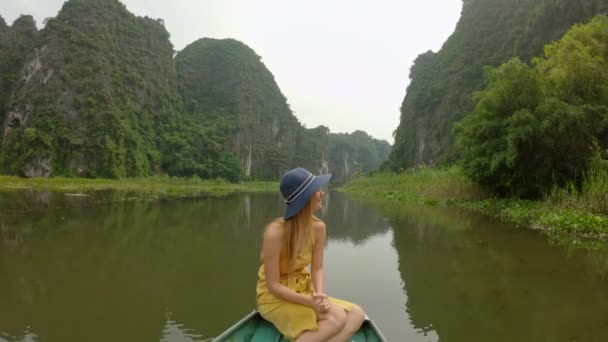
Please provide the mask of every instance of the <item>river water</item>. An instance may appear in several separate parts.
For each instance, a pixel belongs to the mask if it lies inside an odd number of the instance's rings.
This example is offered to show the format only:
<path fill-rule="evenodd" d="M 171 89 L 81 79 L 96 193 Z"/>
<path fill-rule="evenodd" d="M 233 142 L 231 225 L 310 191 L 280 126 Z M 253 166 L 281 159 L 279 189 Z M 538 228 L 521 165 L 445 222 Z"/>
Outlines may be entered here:
<path fill-rule="evenodd" d="M 276 193 L 234 194 L 223 197 L 144 201 L 129 193 L 102 192 L 89 196 L 24 190 L 0 193 L 0 341 L 203 341 L 217 335 L 253 309 L 262 232 L 268 222 L 282 213 L 284 204 Z M 542 235 L 466 211 L 452 209 L 407 206 L 350 199 L 342 193 L 327 194 L 324 209 L 318 214 L 327 224 L 328 240 L 325 256 L 326 290 L 330 295 L 359 303 L 390 341 L 608 341 L 608 278 L 602 270 L 608 269 L 608 257 L 605 253 L 553 245 Z"/>

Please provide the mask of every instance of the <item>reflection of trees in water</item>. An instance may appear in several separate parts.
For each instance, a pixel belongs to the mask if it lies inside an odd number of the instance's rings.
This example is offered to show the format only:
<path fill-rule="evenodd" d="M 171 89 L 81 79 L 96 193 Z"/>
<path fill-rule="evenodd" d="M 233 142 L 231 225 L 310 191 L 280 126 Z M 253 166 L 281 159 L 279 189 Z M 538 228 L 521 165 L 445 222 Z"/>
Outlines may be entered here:
<path fill-rule="evenodd" d="M 2 245 L 13 244 L 17 246 L 0 250 L 0 311 L 0 331 L 18 334 L 28 325 L 34 326 L 38 334 L 48 340 L 158 340 L 164 326 L 166 309 L 175 313 L 185 325 L 207 336 L 213 336 L 254 307 L 256 273 L 259 266 L 259 251 L 263 227 L 284 208 L 277 196 L 265 194 L 242 194 L 210 199 L 192 199 L 164 201 L 114 201 L 106 196 L 71 198 L 52 192 L 45 201 L 11 195 L 0 197 L 0 205 L 9 200 L 15 210 L 7 214 L 3 205 L 0 220 Z M 54 321 L 54 317 L 61 317 L 61 322 L 71 322 L 69 328 Z M 96 331 L 96 337 L 90 339 L 90 331 Z M 229 305 L 231 310 L 220 309 Z"/>
<path fill-rule="evenodd" d="M 586 276 L 583 265 L 585 261 L 577 256 L 567 257 L 560 248 L 547 244 L 545 238 L 531 231 L 518 230 L 481 216 L 457 210 L 397 207 L 386 203 L 394 233 L 394 244 L 399 256 L 399 269 L 408 299 L 407 308 L 414 326 L 425 331 L 434 330 L 444 341 L 488 341 L 602 340 L 608 339 L 608 303 L 607 282 Z"/>
<path fill-rule="evenodd" d="M 354 199 L 347 199 L 344 194 L 337 192 L 332 192 L 326 195 L 325 203 L 324 204 L 327 208 L 321 217 L 327 224 L 327 229 L 328 239 L 339 239 L 350 240 L 356 244 L 361 244 L 374 235 L 378 235 L 386 233 L 389 227 L 386 221 L 379 211 L 368 205 L 362 201 Z"/>
<path fill-rule="evenodd" d="M 552 245 L 561 246 L 566 250 L 568 255 L 574 255 L 581 256 L 586 260 L 585 264 L 587 271 L 587 273 L 594 277 L 608 280 L 608 244 L 606 241 L 575 238 L 566 236 L 556 235 L 554 236 L 549 236 L 549 240 Z"/>
<path fill-rule="evenodd" d="M 203 336 L 192 332 L 192 329 L 190 329 L 174 319 L 172 312 L 166 312 L 166 321 L 162 333 L 162 337 L 160 338 L 160 342 L 180 341 L 183 342 L 196 341 L 200 341 Z"/>
<path fill-rule="evenodd" d="M 172 312 L 191 333 L 207 337 L 215 335 L 253 308 L 262 231 L 267 223 L 284 212 L 285 205 L 278 194 L 234 194 L 222 198 L 142 201 L 129 200 L 130 194 L 108 192 L 89 197 L 71 197 L 51 192 L 30 192 L 0 194 L 0 332 L 22 337 L 28 325 L 44 340 L 158 340 L 167 324 L 166 312 Z M 512 229 L 480 216 L 456 210 L 396 206 L 389 201 L 373 204 L 389 217 L 394 233 L 394 244 L 399 256 L 399 268 L 408 299 L 407 309 L 415 326 L 424 330 L 436 330 L 442 340 L 556 340 L 572 338 L 579 340 L 602 340 L 608 338 L 608 280 L 590 276 L 590 260 L 607 260 L 575 249 L 567 256 L 562 247 L 552 246 L 534 232 Z M 347 200 L 341 193 L 330 193 L 323 218 L 327 222 L 329 239 L 349 239 L 360 244 L 372 235 L 385 233 L 390 225 L 367 201 Z"/>
<path fill-rule="evenodd" d="M 0 193 L 0 295 L 0 332 L 17 336 L 23 333 L 25 326 L 32 326 L 43 340 L 158 340 L 166 324 L 165 312 L 175 313 L 181 324 L 206 337 L 214 336 L 254 307 L 256 282 L 262 233 L 266 224 L 283 213 L 285 205 L 281 197 L 274 193 L 233 194 L 224 197 L 174 200 L 136 200 L 136 194 L 120 192 L 101 192 L 89 197 L 67 196 L 63 193 L 27 191 Z M 327 221 L 329 239 L 350 239 L 358 244 L 373 235 L 386 232 L 389 226 L 376 211 L 357 201 L 347 201 L 342 194 L 331 194 L 331 202 L 323 218 Z M 91 338 L 90 331 L 96 331 L 95 337 Z M 220 309 L 230 305 L 230 310 Z"/>
<path fill-rule="evenodd" d="M 1 332 L 0 333 L 0 340 L 3 341 L 25 341 L 23 342 L 32 341 L 39 341 L 40 339 L 38 335 L 34 332 L 29 330 L 31 330 L 31 328 L 30 327 L 26 327 L 23 332 L 19 332 L 17 335 L 5 334 Z M 2 338 L 6 338 L 6 340 L 4 339 Z"/>
<path fill-rule="evenodd" d="M 27 254 L 27 249 L 23 248 L 24 238 L 22 234 L 18 234 L 15 230 L 9 229 L 10 225 L 0 220 L 0 245 L 2 250 L 8 251 L 16 253 Z"/>
<path fill-rule="evenodd" d="M 39 191 L 28 189 L 24 189 L 19 191 L 0 191 L 0 203 L 2 203 L 2 214 L 13 211 L 21 212 L 34 209 L 44 209 L 48 208 L 50 204 L 59 194 L 49 191 Z"/>

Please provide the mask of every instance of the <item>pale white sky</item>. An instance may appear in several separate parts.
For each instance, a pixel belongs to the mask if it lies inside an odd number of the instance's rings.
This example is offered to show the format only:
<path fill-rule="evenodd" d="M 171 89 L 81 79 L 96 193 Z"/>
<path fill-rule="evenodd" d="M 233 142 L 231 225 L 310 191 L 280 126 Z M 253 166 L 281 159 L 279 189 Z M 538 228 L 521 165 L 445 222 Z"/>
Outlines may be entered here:
<path fill-rule="evenodd" d="M 243 42 L 255 50 L 272 73 L 298 119 L 309 128 L 324 124 L 333 132 L 350 132 L 360 129 L 377 138 L 393 142 L 392 133 L 399 124 L 399 111 L 409 80 L 409 70 L 416 56 L 428 50 L 437 51 L 453 31 L 460 16 L 463 0 L 309 0 L 305 1 L 267 0 L 123 0 L 129 10 L 137 15 L 163 19 L 175 49 L 180 50 L 190 43 L 200 38 L 234 38 Z M 65 0 L 0 0 L 0 14 L 9 25 L 21 14 L 31 14 L 41 28 L 44 18 L 56 15 Z"/>

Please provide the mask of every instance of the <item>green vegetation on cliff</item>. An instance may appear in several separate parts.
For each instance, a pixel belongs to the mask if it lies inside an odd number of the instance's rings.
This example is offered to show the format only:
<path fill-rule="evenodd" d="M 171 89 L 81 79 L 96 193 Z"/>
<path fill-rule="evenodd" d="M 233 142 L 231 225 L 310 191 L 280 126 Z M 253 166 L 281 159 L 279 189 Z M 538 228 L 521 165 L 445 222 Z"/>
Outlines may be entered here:
<path fill-rule="evenodd" d="M 553 234 L 562 234 L 604 239 L 608 237 L 608 112 L 608 16 L 597 16 L 590 23 L 575 25 L 559 40 L 545 46 L 545 57 L 535 57 L 529 66 L 516 57 L 498 67 L 486 69 L 487 83 L 485 88 L 474 95 L 475 106 L 471 114 L 463 118 L 455 127 L 457 153 L 461 166 L 454 166 L 449 169 L 431 168 L 412 168 L 400 173 L 383 173 L 357 180 L 347 185 L 346 190 L 359 195 L 411 203 L 455 206 L 476 210 Z"/>
<path fill-rule="evenodd" d="M 68 0 L 56 17 L 47 19 L 45 28 L 38 33 L 31 16 L 22 16 L 10 28 L 0 19 L 0 118 L 2 125 L 0 153 L 0 173 L 32 177 L 62 176 L 120 178 L 166 174 L 180 177 L 221 178 L 236 182 L 242 178 L 276 180 L 289 168 L 303 166 L 316 170 L 326 169 L 330 158 L 327 132 L 319 134 L 302 127 L 291 111 L 273 76 L 253 50 L 241 42 L 231 39 L 201 39 L 189 45 L 176 55 L 162 21 L 133 15 L 117 0 Z M 364 152 L 359 154 L 367 161 L 352 159 L 350 163 L 370 165 Z M 383 159 L 371 157 L 378 166 Z M 371 147 L 377 144 L 368 138 Z"/>
<path fill-rule="evenodd" d="M 5 113 L 12 86 L 18 78 L 18 74 L 25 61 L 27 56 L 32 50 L 36 43 L 38 32 L 34 21 L 31 16 L 20 16 L 9 28 L 2 17 L 0 17 L 0 124 L 4 122 Z"/>
<path fill-rule="evenodd" d="M 328 147 L 331 134 L 328 127 L 322 126 L 317 126 L 319 127 L 309 129 L 302 127 L 297 130 L 296 145 L 297 150 L 295 156 L 294 165 L 297 166 L 303 167 L 314 173 L 321 174 L 325 174 L 329 173 L 329 155 L 330 151 Z"/>
<path fill-rule="evenodd" d="M 436 53 L 430 51 L 418 56 L 410 74 L 411 81 L 401 108 L 401 120 L 395 136 L 395 142 L 391 155 L 391 165 L 393 169 L 407 168 L 422 162 L 435 163 L 444 160 L 450 154 L 453 142 L 452 128 L 454 123 L 473 110 L 472 92 L 484 86 L 483 70 L 485 66 L 497 66 L 515 56 L 525 61 L 542 53 L 543 45 L 558 39 L 575 23 L 586 22 L 596 15 L 608 11 L 608 2 L 601 0 L 567 1 L 561 0 L 464 0 L 461 17 L 454 32 L 444 44 L 440 51 Z"/>
<path fill-rule="evenodd" d="M 390 152 L 390 145 L 385 141 L 377 140 L 362 131 L 356 131 L 352 133 L 330 133 L 328 128 L 323 125 L 313 129 L 301 129 L 298 134 L 296 159 L 294 165 L 301 166 L 319 174 L 332 173 L 331 185 L 341 185 L 350 180 L 378 169 L 381 164 L 387 160 Z"/>
<path fill-rule="evenodd" d="M 329 168 L 333 174 L 332 181 L 335 184 L 342 184 L 349 180 L 376 170 L 380 164 L 387 160 L 390 152 L 390 145 L 385 141 L 381 141 L 373 138 L 363 131 L 356 131 L 350 134 L 341 133 L 329 135 Z"/>
<path fill-rule="evenodd" d="M 178 99 L 175 89 L 175 74 L 172 62 L 173 51 L 167 32 L 159 21 L 135 16 L 127 11 L 124 5 L 115 0 L 72 0 L 65 3 L 57 17 L 49 19 L 41 33 L 38 47 L 13 88 L 12 103 L 6 120 L 8 128 L 4 138 L 1 168 L 4 173 L 21 174 L 28 176 L 71 175 L 112 177 L 147 176 L 160 164 L 160 154 L 157 145 L 157 135 L 164 122 L 169 121 Z"/>
<path fill-rule="evenodd" d="M 580 189 L 593 161 L 597 161 L 593 170 L 608 170 L 608 108 L 608 17 L 600 16 L 588 24 L 575 26 L 560 40 L 545 47 L 545 58 L 535 58 L 531 67 L 515 58 L 497 68 L 487 71 L 488 85 L 475 95 L 475 109 L 456 126 L 457 142 L 465 174 L 495 193 L 518 196 L 533 197 L 549 193 L 555 186 L 562 187 L 570 181 L 575 188 Z M 608 187 L 604 184 L 603 192 L 607 193 Z"/>
<path fill-rule="evenodd" d="M 296 131 L 299 127 L 299 123 L 291 111 L 273 76 L 253 50 L 241 42 L 231 39 L 218 40 L 205 38 L 192 43 L 177 54 L 175 61 L 179 82 L 179 90 L 183 97 L 186 111 L 193 120 L 205 126 L 214 126 L 224 131 L 221 144 L 236 155 L 241 163 L 245 176 L 256 179 L 276 179 L 293 164 Z"/>
<path fill-rule="evenodd" d="M 292 113 L 273 76 L 255 52 L 244 44 L 235 40 L 201 39 L 189 45 L 175 56 L 179 88 L 185 103 L 185 110 L 192 121 L 206 127 L 214 127 L 214 131 L 223 131 L 218 136 L 223 146 L 237 155 L 245 175 L 253 179 L 277 179 L 289 168 L 301 166 L 317 173 L 334 173 L 333 183 L 340 184 L 352 178 L 375 169 L 388 158 L 390 147 L 387 142 L 374 139 L 361 130 L 350 134 L 332 134 L 324 125 L 311 129 L 304 128 Z"/>

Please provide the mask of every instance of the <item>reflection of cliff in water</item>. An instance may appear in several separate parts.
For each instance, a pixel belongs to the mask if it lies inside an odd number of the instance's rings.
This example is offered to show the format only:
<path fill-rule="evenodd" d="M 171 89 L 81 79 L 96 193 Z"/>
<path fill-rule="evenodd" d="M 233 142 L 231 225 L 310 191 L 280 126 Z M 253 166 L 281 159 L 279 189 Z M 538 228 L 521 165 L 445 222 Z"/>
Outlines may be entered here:
<path fill-rule="evenodd" d="M 436 331 L 441 341 L 509 341 L 608 340 L 608 282 L 591 276 L 585 270 L 585 259 L 577 255 L 566 256 L 561 248 L 549 245 L 545 238 L 534 232 L 515 228 L 472 213 L 457 210 L 397 207 L 393 205 L 393 209 L 387 208 L 394 233 L 394 244 L 399 256 L 399 269 L 408 299 L 407 310 L 415 327 L 425 331 Z"/>
<path fill-rule="evenodd" d="M 67 196 L 60 193 L 28 194 L 0 193 L 0 332 L 19 337 L 27 326 L 35 327 L 35 332 L 45 340 L 79 340 L 100 341 L 123 340 L 157 340 L 165 328 L 167 311 L 174 313 L 184 325 L 207 337 L 213 336 L 254 307 L 257 273 L 262 232 L 264 227 L 283 205 L 274 194 L 238 194 L 219 198 L 145 201 L 130 200 L 123 194 L 100 194 L 88 197 Z M 229 304 L 233 316 L 208 313 Z M 69 328 L 54 321 L 53 317 L 61 317 L 60 323 L 79 322 Z M 95 338 L 89 339 L 90 331 L 95 331 Z"/>
<path fill-rule="evenodd" d="M 334 192 L 325 195 L 324 204 L 324 208 L 320 215 L 327 225 L 327 231 L 328 239 L 337 239 L 350 240 L 356 244 L 361 244 L 374 235 L 378 235 L 386 233 L 389 229 L 389 225 L 379 211 L 360 200 L 347 198 L 343 193 Z"/>
<path fill-rule="evenodd" d="M 176 324 L 189 328 L 187 334 L 211 337 L 252 309 L 255 303 L 255 289 L 263 229 L 272 220 L 284 213 L 285 203 L 276 193 L 236 194 L 215 198 L 164 200 L 138 200 L 138 194 L 107 191 L 87 196 L 29 190 L 13 192 L 0 192 L 0 322 L 0 332 L 9 336 L 22 336 L 28 326 L 35 327 L 35 333 L 43 340 L 87 340 L 91 331 L 96 331 L 96 337 L 89 341 L 130 340 L 157 340 L 167 329 L 167 311 L 180 319 Z M 363 242 L 372 235 L 386 233 L 389 224 L 376 211 L 357 201 L 346 200 L 342 194 L 332 193 L 322 216 L 328 225 L 329 239 L 349 239 L 356 243 Z M 216 308 L 231 305 L 230 314 L 214 313 Z M 69 328 L 56 322 L 52 317 L 61 317 L 61 322 L 79 322 Z"/>
<path fill-rule="evenodd" d="M 228 231 L 236 238 L 255 228 L 264 227 L 267 222 L 280 212 L 280 204 L 275 196 L 264 194 L 234 194 L 221 197 L 213 197 L 211 202 L 202 197 L 194 199 L 155 200 L 139 199 L 136 194 L 121 192 L 98 192 L 93 195 L 70 194 L 42 191 L 25 191 L 21 192 L 0 192 L 0 232 L 28 235 L 35 234 L 42 234 L 49 229 L 70 232 L 79 228 L 79 223 L 88 220 L 92 220 L 101 225 L 117 226 L 131 225 L 133 220 L 141 221 L 164 222 L 173 228 L 183 228 L 183 217 L 196 219 L 187 223 L 189 229 L 198 229 L 210 233 L 217 230 Z"/>

